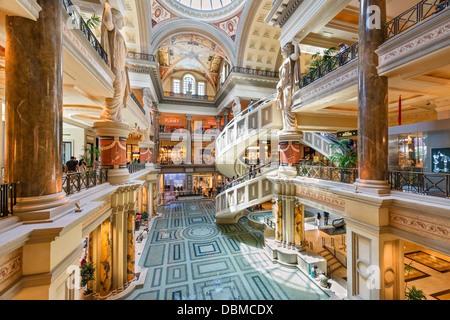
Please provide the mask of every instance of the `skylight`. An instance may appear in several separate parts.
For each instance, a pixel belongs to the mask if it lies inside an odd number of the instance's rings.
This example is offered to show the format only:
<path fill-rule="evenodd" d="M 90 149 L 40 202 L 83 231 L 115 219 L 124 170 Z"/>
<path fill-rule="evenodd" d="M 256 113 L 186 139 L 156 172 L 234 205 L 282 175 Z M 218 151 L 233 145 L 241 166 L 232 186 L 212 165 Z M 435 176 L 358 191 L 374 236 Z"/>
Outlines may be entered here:
<path fill-rule="evenodd" d="M 220 9 L 230 4 L 236 0 L 175 0 L 177 1 L 183 5 L 191 8 L 197 10 L 208 11 Z"/>

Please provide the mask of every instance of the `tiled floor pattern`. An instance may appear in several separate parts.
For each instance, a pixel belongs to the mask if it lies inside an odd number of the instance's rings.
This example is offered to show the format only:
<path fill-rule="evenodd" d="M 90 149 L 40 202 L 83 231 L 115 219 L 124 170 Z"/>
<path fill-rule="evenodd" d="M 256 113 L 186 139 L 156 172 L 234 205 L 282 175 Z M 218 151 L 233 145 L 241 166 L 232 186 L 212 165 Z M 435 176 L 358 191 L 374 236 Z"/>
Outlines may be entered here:
<path fill-rule="evenodd" d="M 262 246 L 263 238 L 262 232 L 250 228 L 245 217 L 236 225 L 216 225 L 214 203 L 210 201 L 198 201 L 196 202 L 176 203 L 161 208 L 162 215 L 153 222 L 145 247 L 139 261 L 139 267 L 148 269 L 144 288 L 135 291 L 128 299 L 143 300 L 309 300 L 322 300 L 330 298 L 296 267 L 289 267 L 271 262 L 266 255 Z"/>

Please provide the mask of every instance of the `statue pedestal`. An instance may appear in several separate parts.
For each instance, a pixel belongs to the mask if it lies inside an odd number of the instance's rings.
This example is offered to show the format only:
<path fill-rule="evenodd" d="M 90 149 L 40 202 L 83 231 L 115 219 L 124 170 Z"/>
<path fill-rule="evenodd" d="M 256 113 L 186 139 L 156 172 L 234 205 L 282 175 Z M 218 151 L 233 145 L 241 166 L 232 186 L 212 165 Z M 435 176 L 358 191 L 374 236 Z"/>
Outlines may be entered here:
<path fill-rule="evenodd" d="M 279 175 L 294 177 L 297 176 L 297 170 L 295 166 L 300 163 L 300 142 L 302 139 L 302 132 L 299 130 L 282 130 L 279 134 L 280 156 L 280 166 L 278 171 Z"/>
<path fill-rule="evenodd" d="M 109 121 L 95 122 L 93 127 L 99 140 L 99 147 L 101 152 L 100 161 L 100 169 L 108 168 L 108 182 L 112 185 L 117 185 L 129 182 L 130 176 L 127 166 L 127 138 L 130 132 L 128 125 L 121 123 Z"/>

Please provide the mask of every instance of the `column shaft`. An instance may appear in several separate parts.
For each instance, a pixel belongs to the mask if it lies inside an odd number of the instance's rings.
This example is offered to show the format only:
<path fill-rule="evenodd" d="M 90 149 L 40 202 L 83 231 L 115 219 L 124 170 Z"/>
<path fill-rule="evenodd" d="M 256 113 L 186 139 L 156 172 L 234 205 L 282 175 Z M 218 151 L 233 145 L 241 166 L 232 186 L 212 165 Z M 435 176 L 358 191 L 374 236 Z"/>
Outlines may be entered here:
<path fill-rule="evenodd" d="M 32 208 L 28 205 L 22 204 L 20 199 L 15 211 L 22 212 L 54 207 L 67 202 L 63 199 L 65 195 L 62 191 L 62 107 L 63 103 L 62 52 L 62 16 L 61 1 L 47 0 L 38 0 L 38 4 L 42 7 L 38 20 L 34 21 L 25 18 L 13 16 L 6 16 L 6 131 L 5 177 L 8 182 L 20 182 L 18 193 L 18 198 L 32 198 L 39 197 L 56 202 L 49 206 L 36 205 Z M 57 199 L 50 200 L 55 194 Z"/>
<path fill-rule="evenodd" d="M 386 174 L 388 167 L 388 78 L 379 76 L 377 69 L 379 56 L 374 52 L 385 42 L 386 36 L 385 32 L 386 16 L 386 0 L 361 0 L 361 9 L 359 37 L 359 92 L 358 125 L 359 182 L 364 186 L 365 181 L 377 181 L 376 185 L 385 185 L 384 180 L 386 180 Z"/>

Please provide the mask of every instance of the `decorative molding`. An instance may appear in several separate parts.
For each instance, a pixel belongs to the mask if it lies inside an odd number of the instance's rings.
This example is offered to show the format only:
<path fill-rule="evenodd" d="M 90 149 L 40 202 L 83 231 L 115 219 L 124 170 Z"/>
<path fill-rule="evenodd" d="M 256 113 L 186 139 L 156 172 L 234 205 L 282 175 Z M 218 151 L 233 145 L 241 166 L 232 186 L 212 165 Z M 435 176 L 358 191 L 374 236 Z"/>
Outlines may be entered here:
<path fill-rule="evenodd" d="M 390 208 L 389 213 L 389 226 L 396 228 L 430 239 L 450 244 L 450 223 L 448 219 L 443 219 L 428 217 L 423 215 L 396 209 Z"/>
<path fill-rule="evenodd" d="M 345 211 L 345 201 L 339 199 L 336 195 L 329 193 L 300 186 L 296 186 L 296 196 L 299 198 L 306 198 L 311 200 L 317 202 L 330 206 L 342 211 Z"/>
<path fill-rule="evenodd" d="M 293 97 L 294 101 L 293 109 L 294 111 L 303 107 L 308 104 L 330 95 L 336 92 L 340 91 L 357 84 L 358 80 L 358 63 L 359 59 L 356 59 L 351 62 L 316 81 L 312 84 L 296 92 Z"/>
<path fill-rule="evenodd" d="M 1 258 L 0 259 L 0 294 L 6 290 L 15 282 L 21 278 L 22 272 L 22 247 L 16 250 Z"/>

